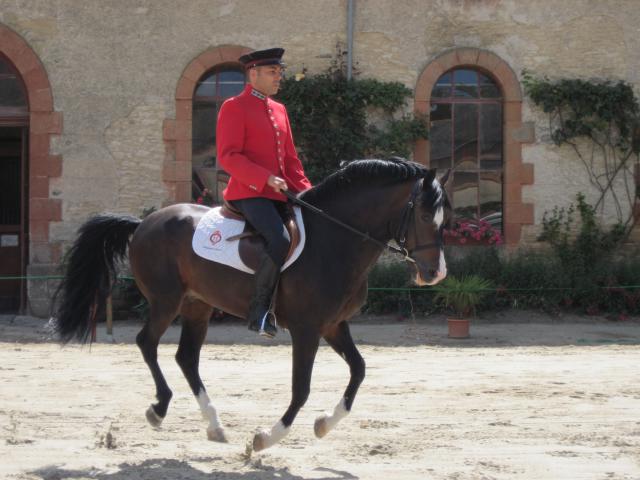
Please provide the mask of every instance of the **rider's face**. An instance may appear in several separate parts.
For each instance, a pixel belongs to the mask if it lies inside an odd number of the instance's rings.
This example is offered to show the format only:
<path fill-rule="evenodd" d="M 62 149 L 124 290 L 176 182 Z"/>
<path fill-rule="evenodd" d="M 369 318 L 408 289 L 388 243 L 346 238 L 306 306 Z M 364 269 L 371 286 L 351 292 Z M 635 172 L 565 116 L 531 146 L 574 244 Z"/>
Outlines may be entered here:
<path fill-rule="evenodd" d="M 274 95 L 278 92 L 283 74 L 283 68 L 278 65 L 269 65 L 265 66 L 260 66 L 252 68 L 249 74 L 250 78 L 249 79 L 252 86 L 257 90 L 266 95 Z"/>

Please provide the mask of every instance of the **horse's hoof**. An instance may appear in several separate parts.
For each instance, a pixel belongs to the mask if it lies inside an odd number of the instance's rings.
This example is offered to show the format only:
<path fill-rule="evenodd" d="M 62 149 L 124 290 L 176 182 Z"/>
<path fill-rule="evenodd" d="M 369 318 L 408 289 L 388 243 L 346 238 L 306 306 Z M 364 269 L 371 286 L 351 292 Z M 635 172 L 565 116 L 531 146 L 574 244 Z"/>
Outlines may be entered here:
<path fill-rule="evenodd" d="M 153 406 L 151 406 L 147 409 L 146 414 L 146 416 L 147 420 L 152 427 L 156 428 L 160 427 L 161 424 L 163 420 L 163 417 L 161 417 L 157 414 L 153 408 Z"/>
<path fill-rule="evenodd" d="M 263 430 L 258 432 L 254 435 L 252 447 L 254 452 L 258 452 L 267 448 L 267 440 L 268 432 Z"/>
<path fill-rule="evenodd" d="M 330 430 L 327 422 L 328 414 L 323 414 L 316 418 L 314 425 L 314 432 L 317 438 L 323 438 Z"/>
<path fill-rule="evenodd" d="M 207 437 L 209 441 L 211 441 L 223 443 L 227 443 L 228 441 L 225 434 L 223 427 L 218 427 L 214 428 L 208 427 L 207 430 Z"/>

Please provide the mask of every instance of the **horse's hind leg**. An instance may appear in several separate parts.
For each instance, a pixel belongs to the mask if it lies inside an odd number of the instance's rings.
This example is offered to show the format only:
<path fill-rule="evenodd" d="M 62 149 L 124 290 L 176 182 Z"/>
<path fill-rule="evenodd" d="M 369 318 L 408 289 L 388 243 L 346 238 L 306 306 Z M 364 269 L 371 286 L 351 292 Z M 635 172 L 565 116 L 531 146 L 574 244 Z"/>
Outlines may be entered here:
<path fill-rule="evenodd" d="M 314 425 L 314 430 L 317 437 L 322 438 L 343 418 L 350 412 L 354 400 L 359 387 L 363 380 L 365 375 L 365 362 L 356 347 L 351 336 L 347 322 L 343 321 L 334 328 L 330 333 L 323 336 L 327 342 L 347 363 L 350 369 L 350 380 L 343 397 L 334 409 L 333 413 L 325 413 L 317 418 Z"/>
<path fill-rule="evenodd" d="M 142 353 L 143 357 L 151 372 L 156 386 L 156 397 L 158 402 L 150 406 L 146 413 L 146 418 L 153 427 L 159 427 L 166 415 L 172 393 L 157 362 L 157 350 L 160 339 L 177 314 L 181 301 L 180 297 L 165 296 L 161 299 L 150 299 L 150 314 L 149 319 L 136 338 L 136 342 Z"/>
<path fill-rule="evenodd" d="M 253 450 L 259 451 L 274 445 L 288 434 L 291 425 L 300 409 L 306 402 L 309 395 L 312 370 L 319 343 L 319 336 L 314 332 L 291 330 L 293 354 L 292 397 L 289 407 L 281 419 L 269 430 L 262 430 L 255 434 L 253 441 Z"/>
<path fill-rule="evenodd" d="M 196 397 L 204 419 L 208 421 L 207 434 L 209 440 L 221 442 L 227 442 L 225 434 L 216 410 L 210 400 L 199 374 L 199 361 L 201 348 L 206 337 L 209 321 L 213 308 L 200 300 L 185 299 L 181 311 L 183 321 L 180 342 L 176 356 L 176 360 Z"/>

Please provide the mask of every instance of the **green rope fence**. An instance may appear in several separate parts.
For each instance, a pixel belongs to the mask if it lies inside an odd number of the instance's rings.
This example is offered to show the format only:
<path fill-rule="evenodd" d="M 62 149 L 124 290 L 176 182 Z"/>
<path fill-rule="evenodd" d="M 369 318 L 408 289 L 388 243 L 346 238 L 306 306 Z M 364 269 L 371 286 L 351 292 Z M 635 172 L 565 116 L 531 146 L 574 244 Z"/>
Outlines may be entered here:
<path fill-rule="evenodd" d="M 530 288 L 500 288 L 478 289 L 476 291 L 498 292 L 502 293 L 506 292 L 557 291 L 578 290 L 573 287 L 532 287 Z M 0 281 L 5 280 L 59 280 L 65 277 L 62 275 L 35 275 L 33 276 L 0 276 Z M 367 291 L 412 292 L 433 292 L 433 290 L 428 288 L 394 287 L 369 287 Z M 603 286 L 597 288 L 607 290 L 619 289 L 626 290 L 640 289 L 640 285 L 617 285 L 615 286 Z M 117 280 L 133 281 L 135 279 L 130 276 L 119 276 Z"/>

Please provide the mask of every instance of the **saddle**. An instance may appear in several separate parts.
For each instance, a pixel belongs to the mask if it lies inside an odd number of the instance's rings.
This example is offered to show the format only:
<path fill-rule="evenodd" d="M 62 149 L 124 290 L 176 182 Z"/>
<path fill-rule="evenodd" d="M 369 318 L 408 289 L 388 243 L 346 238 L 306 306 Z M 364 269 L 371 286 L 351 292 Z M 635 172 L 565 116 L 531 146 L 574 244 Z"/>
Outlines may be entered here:
<path fill-rule="evenodd" d="M 265 240 L 253 227 L 246 219 L 242 213 L 225 200 L 220 211 L 221 216 L 231 219 L 245 221 L 245 226 L 243 232 L 227 238 L 228 242 L 239 240 L 239 244 L 238 249 L 241 260 L 249 267 L 254 270 L 258 268 L 262 254 L 265 248 Z M 290 243 L 285 262 L 290 258 L 299 244 L 301 239 L 300 231 L 296 222 L 296 218 L 291 206 L 287 203 L 287 213 L 283 221 L 290 238 Z"/>

